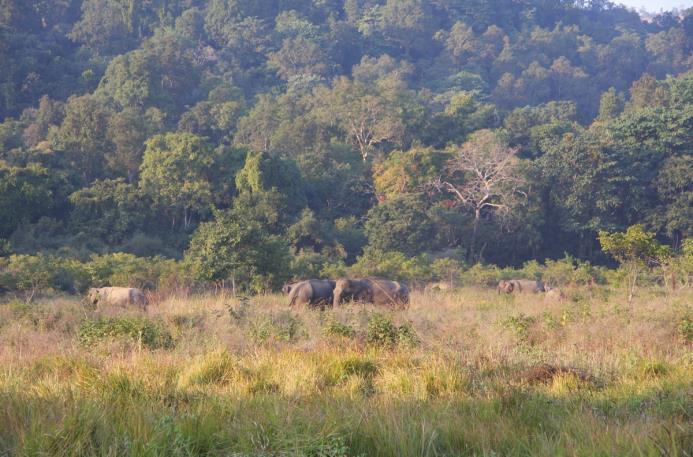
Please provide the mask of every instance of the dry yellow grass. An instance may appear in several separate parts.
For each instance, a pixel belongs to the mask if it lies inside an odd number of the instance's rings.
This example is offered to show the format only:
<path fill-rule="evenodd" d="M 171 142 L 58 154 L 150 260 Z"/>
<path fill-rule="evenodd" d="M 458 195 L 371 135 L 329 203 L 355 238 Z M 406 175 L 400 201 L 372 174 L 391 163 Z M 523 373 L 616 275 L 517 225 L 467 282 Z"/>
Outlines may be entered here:
<path fill-rule="evenodd" d="M 113 312 L 87 310 L 72 298 L 45 299 L 29 308 L 18 303 L 0 305 L 0 399 L 0 455 L 477 455 L 657 455 L 685 455 L 692 448 L 691 423 L 693 372 L 691 345 L 681 325 L 690 314 L 693 295 L 686 289 L 666 298 L 657 289 L 643 290 L 634 304 L 628 307 L 624 293 L 601 288 L 567 290 L 567 301 L 546 303 L 541 295 L 498 296 L 494 291 L 468 288 L 450 291 L 414 293 L 408 310 L 392 311 L 351 304 L 334 310 L 288 309 L 285 296 L 272 295 L 241 299 L 223 295 L 173 296 L 151 305 L 146 316 L 133 312 L 132 320 L 118 321 L 129 333 L 107 338 L 92 327 L 88 340 L 84 329 Z M 171 336 L 171 345 L 156 346 L 157 331 Z"/>

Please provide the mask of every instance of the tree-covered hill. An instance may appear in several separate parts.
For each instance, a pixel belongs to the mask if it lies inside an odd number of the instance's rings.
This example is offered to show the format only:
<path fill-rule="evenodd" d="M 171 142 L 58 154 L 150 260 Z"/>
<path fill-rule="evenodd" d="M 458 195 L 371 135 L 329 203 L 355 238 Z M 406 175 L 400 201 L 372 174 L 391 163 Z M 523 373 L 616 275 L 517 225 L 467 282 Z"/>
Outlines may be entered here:
<path fill-rule="evenodd" d="M 117 251 L 178 258 L 207 259 L 215 252 L 228 252 L 216 265 L 194 265 L 201 276 L 213 280 L 237 264 L 262 272 L 262 265 L 290 263 L 294 276 L 317 274 L 326 267 L 396 252 L 408 255 L 451 253 L 470 264 L 480 261 L 508 264 L 569 254 L 599 262 L 597 233 L 642 224 L 676 248 L 693 232 L 693 10 L 662 14 L 645 21 L 632 11 L 605 1 L 505 0 L 0 0 L 0 251 L 22 253 L 48 252 L 72 258 Z"/>

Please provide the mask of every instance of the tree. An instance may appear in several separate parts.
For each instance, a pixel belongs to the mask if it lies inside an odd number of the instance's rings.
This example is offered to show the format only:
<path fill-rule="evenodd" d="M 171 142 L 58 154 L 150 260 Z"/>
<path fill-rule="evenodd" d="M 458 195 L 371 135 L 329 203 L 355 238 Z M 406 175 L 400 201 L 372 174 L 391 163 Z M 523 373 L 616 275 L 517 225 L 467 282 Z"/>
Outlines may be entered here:
<path fill-rule="evenodd" d="M 642 225 L 635 225 L 628 228 L 625 232 L 609 233 L 605 231 L 599 231 L 599 239 L 603 251 L 616 259 L 626 271 L 628 282 L 628 303 L 631 305 L 639 274 L 647 267 L 656 264 L 659 257 L 665 256 L 666 247 L 661 245 L 655 238 L 655 234 L 645 231 Z"/>
<path fill-rule="evenodd" d="M 240 194 L 254 194 L 258 195 L 272 191 L 279 191 L 284 198 L 286 209 L 293 215 L 305 207 L 306 201 L 302 186 L 300 175 L 296 166 L 292 161 L 284 159 L 275 154 L 264 152 L 249 152 L 246 157 L 245 164 L 236 176 L 236 186 Z"/>
<path fill-rule="evenodd" d="M 453 156 L 447 163 L 445 178 L 440 178 L 433 183 L 437 189 L 452 194 L 460 204 L 472 210 L 474 215 L 471 238 L 468 254 L 468 259 L 472 264 L 477 260 L 476 245 L 478 226 L 484 212 L 500 212 L 509 211 L 511 203 L 516 196 L 526 196 L 522 188 L 524 182 L 519 173 L 516 156 L 517 148 L 509 148 L 507 144 L 497 133 L 490 130 L 480 130 L 472 135 L 469 141 L 458 147 L 452 148 L 451 152 Z"/>
<path fill-rule="evenodd" d="M 319 43 L 303 37 L 285 38 L 281 47 L 278 51 L 269 54 L 268 64 L 271 68 L 275 69 L 280 77 L 287 80 L 303 75 L 313 75 L 324 76 L 330 73 L 330 66 L 327 55 L 324 49 Z"/>
<path fill-rule="evenodd" d="M 364 162 L 368 159 L 376 146 L 388 142 L 395 144 L 401 144 L 404 139 L 405 127 L 401 109 L 394 100 L 387 98 L 370 87 L 342 77 L 334 81 L 332 89 L 320 88 L 315 91 L 315 96 L 320 107 L 318 113 L 324 119 L 334 120 L 345 133 L 349 141 L 356 145 Z"/>
<path fill-rule="evenodd" d="M 125 176 L 130 183 L 135 182 L 142 160 L 146 140 L 163 129 L 163 125 L 157 122 L 159 109 L 151 108 L 149 113 L 142 113 L 134 109 L 129 108 L 115 114 L 109 119 L 107 135 L 114 148 L 105 155 L 109 167 L 117 176 Z"/>
<path fill-rule="evenodd" d="M 289 275 L 289 260 L 288 245 L 278 237 L 268 235 L 261 225 L 238 216 L 231 212 L 216 211 L 214 220 L 200 225 L 193 235 L 184 260 L 186 266 L 195 279 L 220 283 L 230 280 L 234 291 L 238 288 L 259 292 L 278 288 Z"/>
<path fill-rule="evenodd" d="M 434 237 L 434 225 L 426 212 L 427 204 L 421 195 L 408 195 L 404 194 L 386 201 L 372 208 L 368 213 L 364 229 L 369 241 L 369 245 L 381 251 L 397 251 L 409 255 L 415 255 L 433 247 L 431 241 Z"/>
<path fill-rule="evenodd" d="M 607 120 L 615 118 L 623 111 L 624 105 L 623 94 L 617 93 L 615 88 L 611 87 L 610 89 L 602 94 L 600 100 L 598 120 Z"/>
<path fill-rule="evenodd" d="M 138 228 L 142 226 L 148 212 L 146 203 L 136 186 L 127 183 L 122 179 L 97 181 L 90 186 L 79 190 L 70 195 L 69 199 L 73 206 L 70 216 L 70 227 L 77 232 L 83 232 L 102 239 L 112 244 L 124 242 Z"/>
<path fill-rule="evenodd" d="M 67 184 L 59 174 L 52 172 L 47 168 L 35 163 L 30 164 L 25 167 L 15 167 L 7 166 L 0 160 L 0 238 L 6 238 L 22 223 L 35 221 L 42 216 L 50 215 L 57 209 L 63 209 L 61 198 L 64 194 Z"/>
<path fill-rule="evenodd" d="M 429 148 L 413 148 L 407 151 L 393 151 L 384 161 L 374 164 L 374 174 L 373 179 L 376 192 L 381 198 L 388 199 L 394 198 L 403 193 L 412 193 L 421 192 L 427 184 L 440 174 L 444 167 L 445 160 L 449 158 L 447 153 Z"/>
<path fill-rule="evenodd" d="M 147 141 L 142 164 L 140 168 L 140 188 L 156 203 L 167 209 L 171 216 L 172 226 L 175 226 L 177 217 L 182 214 L 184 230 L 189 229 L 194 214 L 203 214 L 209 211 L 213 202 L 213 193 L 211 177 L 218 162 L 214 149 L 204 138 L 187 133 L 168 133 L 163 135 L 156 135 Z"/>
<path fill-rule="evenodd" d="M 104 162 L 105 154 L 113 149 L 113 145 L 107 135 L 109 120 L 113 113 L 105 99 L 96 96 L 90 95 L 71 97 L 66 104 L 64 120 L 51 139 L 56 148 L 64 150 L 73 167 L 80 173 L 85 183 L 89 183 L 104 175 Z"/>

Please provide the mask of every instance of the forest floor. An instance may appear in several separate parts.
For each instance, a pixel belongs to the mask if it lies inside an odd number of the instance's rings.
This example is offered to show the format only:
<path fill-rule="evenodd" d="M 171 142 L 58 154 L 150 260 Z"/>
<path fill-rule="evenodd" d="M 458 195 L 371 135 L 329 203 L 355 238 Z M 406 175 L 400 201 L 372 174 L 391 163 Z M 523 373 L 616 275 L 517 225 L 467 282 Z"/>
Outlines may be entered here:
<path fill-rule="evenodd" d="M 625 292 L 603 287 L 569 290 L 567 301 L 546 303 L 541 295 L 507 296 L 472 288 L 435 293 L 414 293 L 408 310 L 391 311 L 351 304 L 333 310 L 289 309 L 285 296 L 271 295 L 239 299 L 221 295 L 159 297 L 146 312 L 87 309 L 76 297 L 42 297 L 31 304 L 0 297 L 0 456 L 360 456 L 687 456 L 693 451 L 693 291 L 688 289 L 669 295 L 658 289 L 641 289 L 632 305 L 627 305 Z"/>

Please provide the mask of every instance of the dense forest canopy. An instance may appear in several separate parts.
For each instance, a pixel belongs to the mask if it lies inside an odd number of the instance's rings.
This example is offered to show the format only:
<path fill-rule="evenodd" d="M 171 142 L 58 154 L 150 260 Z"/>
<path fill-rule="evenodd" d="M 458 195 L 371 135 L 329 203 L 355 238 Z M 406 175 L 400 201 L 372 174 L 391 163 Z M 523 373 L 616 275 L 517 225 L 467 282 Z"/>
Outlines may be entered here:
<path fill-rule="evenodd" d="M 44 252 L 71 259 L 112 252 L 186 259 L 199 279 L 219 280 L 237 271 L 274 277 L 317 275 L 357 261 L 387 255 L 454 257 L 470 265 L 480 261 L 507 265 L 572 255 L 595 262 L 602 261 L 596 234 L 641 224 L 676 249 L 693 231 L 693 9 L 643 19 L 630 9 L 605 1 L 511 0 L 0 0 L 0 255 Z"/>

